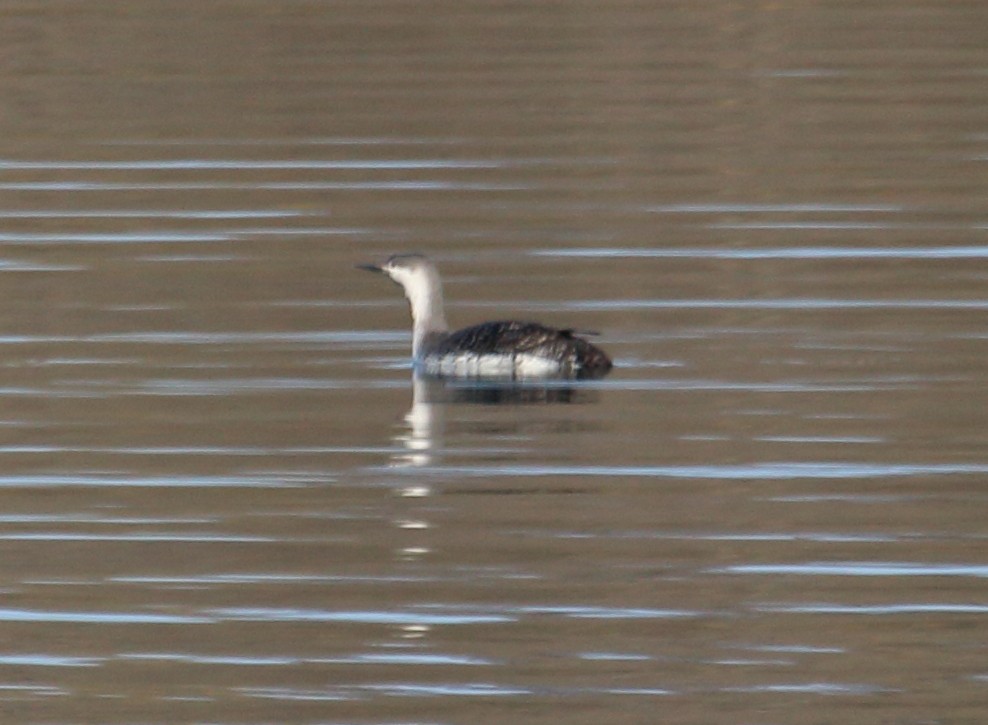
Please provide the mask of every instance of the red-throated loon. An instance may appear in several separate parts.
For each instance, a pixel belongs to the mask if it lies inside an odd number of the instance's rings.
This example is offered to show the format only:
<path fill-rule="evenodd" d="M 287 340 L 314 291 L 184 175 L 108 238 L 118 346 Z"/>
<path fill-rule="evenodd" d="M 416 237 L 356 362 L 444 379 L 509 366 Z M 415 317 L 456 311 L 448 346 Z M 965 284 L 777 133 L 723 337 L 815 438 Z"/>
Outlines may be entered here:
<path fill-rule="evenodd" d="M 450 332 L 445 318 L 441 280 L 437 269 L 429 259 L 419 254 L 395 254 L 380 265 L 357 265 L 362 269 L 385 274 L 402 287 L 410 305 L 413 322 L 412 354 L 416 368 L 429 375 L 459 377 L 528 378 L 536 377 L 595 378 L 605 376 L 612 366 L 612 361 L 602 350 L 574 334 L 572 329 L 556 329 L 532 322 L 506 321 L 487 322 Z"/>

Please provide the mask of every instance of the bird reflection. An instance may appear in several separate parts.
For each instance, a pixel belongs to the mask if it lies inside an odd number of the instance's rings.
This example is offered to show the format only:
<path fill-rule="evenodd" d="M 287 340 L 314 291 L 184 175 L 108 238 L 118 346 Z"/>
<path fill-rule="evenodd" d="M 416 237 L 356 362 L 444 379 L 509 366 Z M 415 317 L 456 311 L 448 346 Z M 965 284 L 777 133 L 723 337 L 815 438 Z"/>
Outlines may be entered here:
<path fill-rule="evenodd" d="M 440 448 L 444 424 L 444 411 L 447 406 L 459 404 L 488 405 L 540 405 L 585 403 L 595 399 L 596 391 L 573 381 L 555 380 L 544 380 L 538 383 L 513 381 L 445 379 L 426 376 L 415 373 L 412 379 L 413 403 L 404 418 L 407 427 L 393 439 L 402 446 L 402 450 L 392 456 L 392 466 L 405 468 L 427 466 L 435 463 L 437 452 Z"/>
<path fill-rule="evenodd" d="M 458 381 L 448 383 L 446 390 L 449 400 L 446 402 L 494 405 L 508 405 L 570 403 L 580 402 L 588 397 L 588 391 L 578 389 L 572 386 L 545 386 L 526 384 L 498 384 L 487 381 L 483 382 L 465 383 Z"/>
<path fill-rule="evenodd" d="M 442 406 L 434 404 L 435 395 L 429 390 L 437 381 L 426 379 L 416 374 L 413 378 L 413 401 L 411 407 L 404 417 L 407 428 L 394 438 L 404 449 L 400 452 L 393 455 L 392 466 L 403 468 L 428 466 L 433 462 L 442 426 Z"/>
<path fill-rule="evenodd" d="M 394 527 L 402 531 L 401 542 L 395 551 L 396 560 L 421 566 L 434 552 L 429 544 L 434 538 L 433 523 L 429 520 L 434 493 L 428 468 L 440 462 L 444 445 L 445 413 L 448 406 L 457 404 L 490 405 L 509 405 L 571 404 L 593 400 L 597 392 L 577 383 L 552 380 L 539 383 L 480 381 L 441 379 L 414 374 L 412 380 L 412 405 L 404 417 L 404 424 L 393 439 L 397 446 L 389 465 L 411 474 L 414 469 L 423 469 L 421 473 L 401 476 L 402 485 L 394 491 L 403 500 L 398 514 L 390 521 Z M 429 637 L 431 626 L 401 626 L 395 634 L 405 643 Z"/>

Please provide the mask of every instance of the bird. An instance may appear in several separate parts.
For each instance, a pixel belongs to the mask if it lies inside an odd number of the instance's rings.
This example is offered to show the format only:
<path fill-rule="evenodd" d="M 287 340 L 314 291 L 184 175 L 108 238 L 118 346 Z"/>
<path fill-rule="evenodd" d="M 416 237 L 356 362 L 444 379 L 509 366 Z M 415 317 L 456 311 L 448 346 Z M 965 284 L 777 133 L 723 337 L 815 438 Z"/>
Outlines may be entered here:
<path fill-rule="evenodd" d="M 426 375 L 435 377 L 516 379 L 535 378 L 592 379 L 604 377 L 614 365 L 606 353 L 580 336 L 575 329 L 558 329 L 535 322 L 507 320 L 485 322 L 451 332 L 446 321 L 441 279 L 437 268 L 427 256 L 417 253 L 394 254 L 381 264 L 358 264 L 357 268 L 385 275 L 402 287 L 409 304 L 413 324 L 412 339 L 413 368 Z"/>

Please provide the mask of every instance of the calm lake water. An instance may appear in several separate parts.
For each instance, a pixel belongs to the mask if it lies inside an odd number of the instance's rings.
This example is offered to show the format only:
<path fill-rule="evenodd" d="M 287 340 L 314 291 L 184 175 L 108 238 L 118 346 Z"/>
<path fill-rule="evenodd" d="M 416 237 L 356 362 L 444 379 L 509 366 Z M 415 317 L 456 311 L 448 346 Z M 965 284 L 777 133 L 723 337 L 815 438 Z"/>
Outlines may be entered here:
<path fill-rule="evenodd" d="M 981 2 L 736 3 L 132 2 L 61 1 L 0 7 L 0 563 L 0 720 L 21 723 L 796 723 L 983 724 L 988 705 L 988 9 Z M 398 288 L 353 266 L 408 250 L 431 253 L 443 271 L 452 324 L 515 317 L 598 331 L 617 368 L 603 381 L 504 388 L 412 382 L 408 311 Z"/>

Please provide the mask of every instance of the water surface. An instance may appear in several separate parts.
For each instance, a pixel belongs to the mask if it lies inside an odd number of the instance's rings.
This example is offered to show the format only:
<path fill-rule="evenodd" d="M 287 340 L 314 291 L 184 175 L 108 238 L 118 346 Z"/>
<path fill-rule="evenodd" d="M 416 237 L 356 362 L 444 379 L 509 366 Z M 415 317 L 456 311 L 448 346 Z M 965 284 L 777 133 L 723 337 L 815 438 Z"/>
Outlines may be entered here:
<path fill-rule="evenodd" d="M 707 4 L 260 3 L 54 4 L 3 10 L 0 125 L 0 396 L 0 712 L 5 722 L 444 723 L 509 722 L 981 723 L 988 691 L 986 378 L 988 249 L 985 12 L 977 2 L 778 7 Z M 454 325 L 512 316 L 596 331 L 617 367 L 604 381 L 494 386 L 412 381 L 406 304 L 395 287 L 352 267 L 413 249 L 430 253 L 442 269 Z"/>

